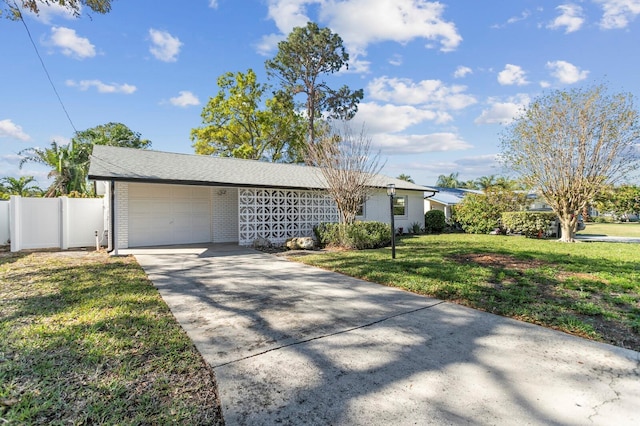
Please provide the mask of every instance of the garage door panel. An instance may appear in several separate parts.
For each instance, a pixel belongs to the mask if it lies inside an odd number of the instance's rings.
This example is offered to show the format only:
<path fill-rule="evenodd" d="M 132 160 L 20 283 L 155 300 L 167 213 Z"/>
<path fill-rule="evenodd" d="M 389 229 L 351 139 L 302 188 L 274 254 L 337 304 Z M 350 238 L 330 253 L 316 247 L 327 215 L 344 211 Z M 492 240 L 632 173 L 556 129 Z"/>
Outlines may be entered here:
<path fill-rule="evenodd" d="M 129 247 L 139 246 L 196 243 L 211 241 L 211 214 L 210 189 L 206 187 L 195 187 L 172 185 L 129 184 Z"/>

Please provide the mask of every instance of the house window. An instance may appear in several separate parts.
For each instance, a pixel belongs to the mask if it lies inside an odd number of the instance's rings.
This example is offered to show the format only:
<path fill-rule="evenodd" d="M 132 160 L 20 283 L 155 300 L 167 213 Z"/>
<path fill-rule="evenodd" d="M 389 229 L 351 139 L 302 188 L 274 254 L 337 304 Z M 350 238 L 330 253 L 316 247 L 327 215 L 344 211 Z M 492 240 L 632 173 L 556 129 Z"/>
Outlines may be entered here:
<path fill-rule="evenodd" d="M 406 210 L 407 204 L 407 197 L 405 196 L 398 196 L 394 198 L 393 210 L 395 216 L 406 216 L 407 212 Z"/>
<path fill-rule="evenodd" d="M 365 215 L 365 202 L 363 201 L 359 206 L 357 211 L 356 212 L 356 217 L 364 217 Z"/>

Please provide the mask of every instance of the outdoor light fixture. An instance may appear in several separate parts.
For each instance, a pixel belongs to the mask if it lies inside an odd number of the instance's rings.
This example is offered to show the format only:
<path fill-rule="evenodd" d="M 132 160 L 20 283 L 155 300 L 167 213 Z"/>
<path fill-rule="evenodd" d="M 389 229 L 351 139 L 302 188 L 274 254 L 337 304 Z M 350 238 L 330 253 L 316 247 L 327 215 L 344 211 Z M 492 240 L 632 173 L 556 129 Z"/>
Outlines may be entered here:
<path fill-rule="evenodd" d="M 390 199 L 390 207 L 391 227 L 391 231 L 392 255 L 392 259 L 396 259 L 395 240 L 395 235 L 394 212 L 394 198 L 396 191 L 395 184 L 387 184 L 387 194 Z"/>

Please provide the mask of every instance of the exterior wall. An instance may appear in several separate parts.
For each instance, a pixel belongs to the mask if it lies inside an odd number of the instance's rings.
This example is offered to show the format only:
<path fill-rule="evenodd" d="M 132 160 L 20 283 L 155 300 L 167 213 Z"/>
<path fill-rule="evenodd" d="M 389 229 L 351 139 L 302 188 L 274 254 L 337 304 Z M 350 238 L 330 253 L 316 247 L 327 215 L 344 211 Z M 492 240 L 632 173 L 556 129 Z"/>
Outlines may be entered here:
<path fill-rule="evenodd" d="M 424 225 L 424 201 L 423 192 L 417 191 L 406 191 L 398 190 L 395 197 L 406 197 L 406 214 L 402 216 L 394 215 L 394 223 L 396 228 L 403 228 L 405 233 L 413 223 L 419 223 L 422 228 Z M 364 216 L 358 218 L 358 220 L 369 221 L 377 221 L 385 223 L 390 223 L 390 200 L 385 190 L 380 190 L 375 193 L 366 201 L 364 211 Z"/>
<path fill-rule="evenodd" d="M 33 249 L 56 248 L 66 249 L 72 247 L 94 247 L 96 243 L 95 234 L 102 235 L 104 231 L 103 224 L 104 207 L 102 199 L 70 199 L 66 197 L 54 198 L 27 198 L 12 196 L 10 202 L 10 234 L 12 251 L 19 251 L 25 249 Z"/>
<path fill-rule="evenodd" d="M 117 245 L 118 248 L 129 248 L 129 243 L 128 225 L 129 209 L 129 198 L 128 194 L 129 184 L 125 182 L 115 182 L 115 221 Z"/>
<path fill-rule="evenodd" d="M 439 210 L 444 212 L 446 220 L 450 220 L 452 215 L 452 206 L 440 203 L 433 200 L 426 199 L 424 200 L 425 208 L 425 212 L 432 210 Z"/>
<path fill-rule="evenodd" d="M 212 187 L 212 240 L 214 243 L 239 242 L 238 197 L 238 188 Z"/>
<path fill-rule="evenodd" d="M 317 191 L 312 191 L 272 189 L 241 188 L 238 195 L 239 213 L 239 244 L 244 245 L 251 245 L 256 239 L 263 238 L 273 243 L 284 243 L 288 237 L 313 236 L 313 227 L 322 222 L 338 222 L 338 216 L 335 204 L 327 195 Z"/>
<path fill-rule="evenodd" d="M 10 203 L 7 199 L 7 201 L 0 200 L 0 245 L 4 245 L 8 243 L 10 238 Z"/>

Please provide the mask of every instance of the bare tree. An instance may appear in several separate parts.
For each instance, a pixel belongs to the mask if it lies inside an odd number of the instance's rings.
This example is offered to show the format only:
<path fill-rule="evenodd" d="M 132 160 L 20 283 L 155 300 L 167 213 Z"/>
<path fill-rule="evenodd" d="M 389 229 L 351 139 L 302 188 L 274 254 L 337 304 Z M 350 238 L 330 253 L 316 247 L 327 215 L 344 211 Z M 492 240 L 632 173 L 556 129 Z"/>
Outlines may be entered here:
<path fill-rule="evenodd" d="M 520 174 L 526 184 L 536 189 L 558 216 L 561 223 L 562 233 L 561 241 L 574 241 L 578 216 L 604 187 L 619 180 L 637 168 L 639 158 L 636 146 L 640 138 L 639 114 L 634 108 L 633 95 L 625 93 L 609 95 L 606 86 L 601 84 L 589 88 L 553 92 L 536 100 L 524 110 L 523 114 L 509 126 L 501 138 L 503 160 L 506 166 Z"/>
<path fill-rule="evenodd" d="M 306 163 L 318 167 L 322 184 L 335 202 L 340 215 L 341 222 L 349 224 L 354 222 L 358 211 L 363 202 L 367 200 L 376 184 L 376 176 L 384 165 L 380 160 L 379 152 L 371 153 L 371 139 L 367 137 L 363 126 L 359 134 L 354 134 L 347 123 L 343 123 L 342 130 L 333 129 L 330 133 L 315 144 L 310 144 L 307 148 Z"/>

